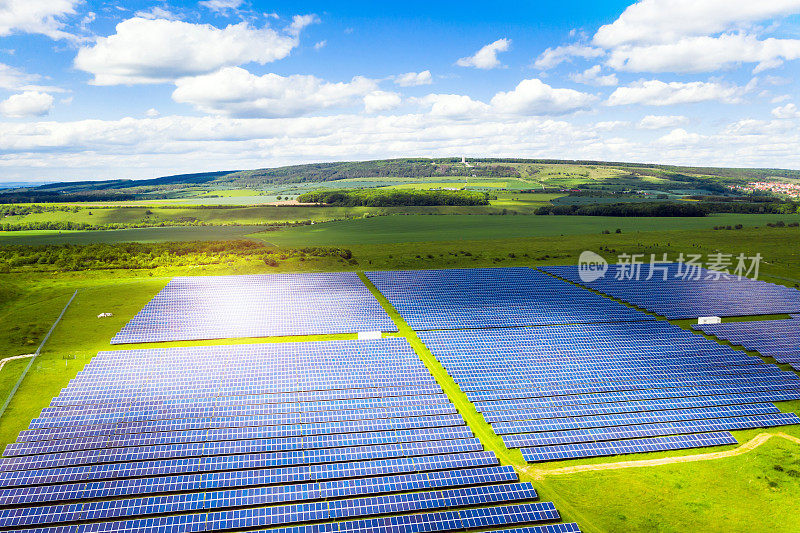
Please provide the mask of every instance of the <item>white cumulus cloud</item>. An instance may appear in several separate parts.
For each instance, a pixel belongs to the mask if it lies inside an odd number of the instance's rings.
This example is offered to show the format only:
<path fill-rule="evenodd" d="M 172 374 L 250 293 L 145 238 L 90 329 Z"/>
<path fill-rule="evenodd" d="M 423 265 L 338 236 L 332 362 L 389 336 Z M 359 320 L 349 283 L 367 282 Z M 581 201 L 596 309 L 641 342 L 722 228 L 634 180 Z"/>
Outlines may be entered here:
<path fill-rule="evenodd" d="M 677 128 L 659 138 L 657 142 L 663 144 L 673 146 L 686 146 L 695 144 L 703 140 L 703 136 L 696 133 L 691 133 L 681 128 Z"/>
<path fill-rule="evenodd" d="M 487 112 L 491 107 L 485 103 L 475 100 L 466 95 L 448 94 L 430 94 L 418 100 L 421 105 L 429 108 L 430 115 L 437 117 L 444 117 L 458 119 L 472 118 L 482 115 Z"/>
<path fill-rule="evenodd" d="M 687 124 L 689 121 L 688 117 L 679 115 L 647 115 L 640 120 L 637 125 L 638 128 L 651 130 L 671 128 L 675 128 L 681 125 Z"/>
<path fill-rule="evenodd" d="M 771 38 L 760 40 L 754 35 L 738 34 L 725 34 L 718 37 L 707 36 L 684 38 L 671 43 L 637 46 L 625 46 L 612 51 L 606 64 L 617 70 L 637 72 L 674 72 L 681 73 L 708 72 L 730 68 L 745 63 L 756 63 L 755 73 L 779 66 L 785 61 L 800 58 L 800 40 Z"/>
<path fill-rule="evenodd" d="M 432 76 L 429 70 L 418 72 L 410 72 L 403 74 L 397 75 L 394 79 L 395 84 L 402 87 L 406 87 L 428 85 L 432 83 Z"/>
<path fill-rule="evenodd" d="M 293 29 L 291 35 L 282 34 L 268 27 L 254 28 L 245 22 L 221 28 L 206 24 L 194 24 L 181 21 L 160 19 L 152 20 L 136 17 L 119 23 L 116 27 L 116 33 L 108 37 L 99 38 L 93 46 L 80 48 L 75 60 L 75 67 L 95 75 L 92 84 L 101 85 L 138 84 L 171 82 L 178 78 L 209 73 L 224 67 L 244 64 L 252 62 L 264 64 L 287 57 L 298 41 Z M 301 28 L 307 21 L 303 20 L 292 27 Z"/>
<path fill-rule="evenodd" d="M 6 99 L 0 102 L 0 114 L 7 117 L 19 118 L 41 116 L 47 115 L 53 106 L 54 100 L 52 95 L 36 91 L 26 91 L 22 93 L 13 95 Z"/>
<path fill-rule="evenodd" d="M 524 115 L 561 115 L 588 108 L 593 101 L 597 100 L 595 96 L 570 89 L 554 88 L 535 78 L 524 80 L 519 83 L 514 90 L 507 92 L 499 92 L 492 98 L 491 103 L 497 112 Z"/>
<path fill-rule="evenodd" d="M 800 0 L 772 0 L 755 3 L 749 0 L 642 0 L 628 7 L 613 23 L 600 27 L 593 37 L 593 44 L 609 51 L 607 65 L 618 70 L 638 72 L 708 72 L 726 69 L 745 63 L 756 63 L 755 72 L 777 67 L 785 61 L 800 58 L 800 40 L 793 39 L 759 38 L 770 21 L 774 24 L 776 18 L 800 13 Z"/>
<path fill-rule="evenodd" d="M 214 12 L 224 13 L 237 10 L 242 4 L 244 0 L 205 0 L 198 3 L 200 5 Z"/>
<path fill-rule="evenodd" d="M 1 0 L 0 5 L 0 37 L 14 33 L 23 33 L 42 34 L 54 39 L 72 39 L 73 35 L 65 31 L 63 19 L 68 16 L 76 14 L 76 7 L 82 0 Z"/>
<path fill-rule="evenodd" d="M 190 104 L 205 113 L 238 117 L 289 117 L 305 115 L 311 112 L 336 107 L 345 107 L 360 104 L 365 96 L 377 90 L 377 81 L 355 76 L 350 82 L 331 83 L 309 75 L 292 75 L 286 77 L 270 73 L 259 77 L 240 67 L 226 67 L 212 74 L 180 79 L 172 96 L 176 102 Z"/>
<path fill-rule="evenodd" d="M 486 45 L 471 56 L 460 58 L 455 64 L 463 67 L 472 67 L 482 69 L 493 69 L 501 66 L 501 63 L 497 57 L 498 53 L 508 51 L 512 40 L 503 38 Z"/>
<path fill-rule="evenodd" d="M 686 36 L 696 36 L 720 33 L 750 23 L 800 12 L 800 0 L 771 0 L 760 2 L 749 0 L 641 0 L 628 7 L 614 23 L 600 27 L 593 39 L 594 43 L 607 49 L 631 43 L 669 43 Z"/>
<path fill-rule="evenodd" d="M 725 85 L 715 82 L 665 82 L 658 80 L 648 80 L 634 83 L 628 86 L 618 87 L 609 97 L 606 104 L 610 106 L 629 105 L 635 104 L 659 106 L 693 103 L 708 101 L 717 101 L 725 103 L 738 103 L 745 89 L 738 87 Z"/>
<path fill-rule="evenodd" d="M 535 60 L 534 65 L 537 69 L 544 70 L 550 69 L 568 60 L 572 57 L 580 57 L 586 59 L 598 58 L 606 53 L 600 48 L 578 44 L 570 44 L 547 49 Z"/>
<path fill-rule="evenodd" d="M 599 65 L 595 65 L 579 73 L 574 73 L 569 76 L 571 80 L 577 83 L 600 86 L 615 86 L 619 84 L 619 81 L 615 73 L 604 75 L 602 73 L 602 67 Z"/>
<path fill-rule="evenodd" d="M 800 111 L 794 103 L 790 103 L 785 105 L 774 108 L 771 113 L 775 118 L 782 119 L 791 119 L 800 118 Z"/>
<path fill-rule="evenodd" d="M 399 94 L 392 92 L 378 90 L 367 94 L 363 97 L 365 113 L 378 113 L 390 110 L 399 107 L 403 101 Z"/>

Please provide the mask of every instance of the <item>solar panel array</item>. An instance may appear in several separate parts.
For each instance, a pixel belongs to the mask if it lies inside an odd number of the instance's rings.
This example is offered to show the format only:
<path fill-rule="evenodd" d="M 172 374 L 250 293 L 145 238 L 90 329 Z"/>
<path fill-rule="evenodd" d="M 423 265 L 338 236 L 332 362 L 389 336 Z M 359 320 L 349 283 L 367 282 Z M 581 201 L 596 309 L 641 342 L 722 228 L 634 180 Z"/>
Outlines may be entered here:
<path fill-rule="evenodd" d="M 526 460 L 539 461 L 688 448 L 736 443 L 729 430 L 800 424 L 800 416 L 781 412 L 771 402 L 800 399 L 800 379 L 797 375 L 665 322 L 655 321 L 462 331 L 422 331 L 419 336 L 509 448 L 521 448 Z"/>
<path fill-rule="evenodd" d="M 395 308 L 406 322 L 415 330 L 506 327 L 534 325 L 644 320 L 651 320 L 650 316 L 532 269 L 524 268 L 497 268 L 366 272 L 367 277 Z"/>
<path fill-rule="evenodd" d="M 578 266 L 555 266 L 541 267 L 541 270 L 577 284 L 582 285 L 670 319 L 695 318 L 703 316 L 740 316 L 791 313 L 800 311 L 800 291 L 788 287 L 731 275 L 727 275 L 697 267 L 691 270 L 684 264 L 673 263 L 653 266 L 649 264 L 638 265 L 639 272 L 632 271 L 630 265 L 609 265 L 608 270 L 603 277 L 591 282 L 582 281 Z"/>
<path fill-rule="evenodd" d="M 576 524 L 558 524 L 559 514 L 551 503 L 539 502 L 533 486 L 520 482 L 512 466 L 500 466 L 494 453 L 486 452 L 404 338 L 284 343 L 100 352 L 72 381 L 0 458 L 0 529 L 71 532 L 205 531 L 262 530 L 291 532 L 454 531 L 507 527 L 509 533 L 578 533 Z"/>
<path fill-rule="evenodd" d="M 743 347 L 748 350 L 757 351 L 762 355 L 775 358 L 779 363 L 787 363 L 800 372 L 800 320 L 789 319 L 787 320 L 772 320 L 745 322 L 730 322 L 718 324 L 698 325 L 692 326 L 696 329 Z"/>
<path fill-rule="evenodd" d="M 338 273 L 323 273 L 190 277 L 175 277 L 111 340 L 112 344 L 229 338 L 348 333 L 363 331 L 396 331 L 396 326 L 354 271 Z"/>

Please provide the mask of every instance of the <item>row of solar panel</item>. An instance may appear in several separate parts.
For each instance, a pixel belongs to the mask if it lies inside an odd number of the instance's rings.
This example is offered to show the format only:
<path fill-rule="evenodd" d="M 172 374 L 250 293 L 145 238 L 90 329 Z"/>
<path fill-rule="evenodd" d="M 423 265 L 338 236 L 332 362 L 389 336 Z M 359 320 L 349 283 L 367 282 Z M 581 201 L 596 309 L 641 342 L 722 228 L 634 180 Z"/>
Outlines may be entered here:
<path fill-rule="evenodd" d="M 683 382 L 687 385 L 691 382 L 720 384 L 740 382 L 745 380 L 779 382 L 794 381 L 792 373 L 772 367 L 755 368 L 745 367 L 738 372 L 724 371 L 712 371 L 690 372 L 688 368 Z M 479 372 L 463 372 L 458 376 L 463 379 L 476 378 L 465 386 L 465 391 L 520 388 L 519 384 L 539 382 L 542 386 L 549 386 L 563 382 L 556 373 L 544 376 L 541 381 L 525 377 L 520 377 L 499 372 L 486 376 Z M 680 372 L 674 371 L 669 373 L 628 371 L 624 372 L 617 371 L 603 373 L 610 381 L 617 382 L 629 379 L 633 383 L 655 384 L 673 382 L 684 376 Z M 118 398 L 122 400 L 134 394 L 135 388 L 111 390 L 107 394 L 88 392 L 84 392 L 82 396 L 92 400 Z M 214 393 L 213 387 L 209 386 L 193 390 L 165 388 L 165 394 L 141 394 L 147 398 L 157 398 L 171 393 L 177 395 L 190 394 L 200 396 Z M 599 381 L 586 378 L 592 374 L 580 373 L 569 373 L 563 376 L 571 381 L 570 386 L 578 386 L 584 383 L 595 383 Z M 244 385 L 240 387 L 220 387 L 219 392 L 236 396 L 240 390 L 244 391 L 248 388 Z M 68 398 L 80 398 L 82 393 L 76 390 L 73 394 L 63 395 Z M 381 387 L 379 383 L 370 382 L 365 388 Z M 398 378 L 399 385 L 407 385 L 402 378 Z M 157 386 L 151 388 L 157 390 Z"/>
<path fill-rule="evenodd" d="M 711 387 L 719 385 L 728 385 L 741 383 L 797 384 L 799 383 L 790 377 L 776 376 L 778 377 L 751 375 L 745 374 L 741 376 L 727 376 L 717 377 L 713 375 L 707 376 L 691 376 L 682 381 L 679 374 L 667 376 L 663 379 L 646 379 L 654 376 L 635 376 L 633 381 L 625 381 L 625 376 L 612 377 L 610 385 L 621 385 L 632 389 L 645 388 L 669 387 L 675 385 L 691 386 L 696 385 Z M 532 380 L 511 381 L 503 383 L 485 381 L 463 386 L 468 391 L 480 390 L 484 391 L 524 389 L 537 385 L 541 388 L 555 385 L 560 382 L 554 379 L 545 380 L 540 384 Z M 588 386 L 599 381 L 584 378 L 575 380 L 561 389 L 566 390 L 576 387 Z M 570 379 L 569 375 L 564 377 L 565 381 Z M 604 388 L 602 386 L 589 388 Z M 602 377 L 598 380 L 602 382 Z"/>
<path fill-rule="evenodd" d="M 121 424 L 134 426 L 173 423 L 168 421 L 181 419 L 202 423 L 207 417 L 222 420 L 230 418 L 237 421 L 253 420 L 259 423 L 251 425 L 298 424 L 344 420 L 391 418 L 403 416 L 421 416 L 452 413 L 454 408 L 444 403 L 433 403 L 428 406 L 419 401 L 419 405 L 409 405 L 379 408 L 352 409 L 336 411 L 323 411 L 279 413 L 265 412 L 256 407 L 242 408 L 237 406 L 229 410 L 177 410 L 171 413 L 166 412 L 144 415 L 144 410 L 140 414 L 112 413 L 104 413 L 100 416 L 38 417 L 30 427 L 36 429 L 54 428 L 67 425 L 73 426 L 91 424 L 97 428 L 110 427 Z"/>
<path fill-rule="evenodd" d="M 549 522 L 559 520 L 560 516 L 553 505 L 549 503 L 525 503 L 518 504 L 448 511 L 441 511 L 376 518 L 277 528 L 266 530 L 259 530 L 253 533 L 370 533 L 377 531 L 410 532 L 427 531 L 457 531 L 481 529 L 492 527 Z M 500 531 L 494 533 L 580 533 L 577 525 L 573 523 L 566 524 L 551 524 Z M 178 529 L 186 529 L 181 521 L 166 517 L 150 519 L 137 526 L 155 533 L 169 533 Z M 95 525 L 83 524 L 70 527 L 70 533 L 86 533 L 90 531 L 103 531 Z M 230 527 L 242 527 L 239 523 L 230 523 Z M 63 533 L 62 529 L 54 530 Z"/>
<path fill-rule="evenodd" d="M 224 417 L 273 414 L 277 416 L 292 417 L 324 416 L 337 412 L 370 411 L 387 409 L 398 412 L 409 412 L 422 406 L 433 407 L 448 405 L 450 400 L 443 394 L 411 397 L 345 400 L 329 402 L 310 402 L 303 404 L 283 404 L 227 405 L 202 404 L 198 406 L 180 406 L 172 408 L 139 407 L 128 408 L 125 404 L 123 408 L 107 406 L 100 407 L 72 406 L 45 408 L 39 416 L 31 422 L 31 428 L 71 424 L 98 424 L 120 422 L 130 422 L 176 418 L 202 418 L 210 416 Z"/>
<path fill-rule="evenodd" d="M 734 397 L 740 393 L 752 397 L 755 403 L 763 401 L 781 401 L 779 400 L 763 400 L 761 395 L 782 394 L 791 395 L 800 393 L 800 387 L 794 386 L 773 389 L 770 385 L 743 386 L 734 390 L 710 391 L 706 388 L 690 387 L 677 387 L 669 389 L 656 389 L 610 392 L 590 394 L 567 395 L 554 397 L 541 397 L 504 399 L 482 402 L 474 402 L 479 412 L 502 411 L 512 409 L 536 409 L 569 408 L 573 406 L 585 406 L 594 407 L 604 404 L 614 404 L 624 402 L 659 400 L 672 400 L 681 399 L 696 400 L 702 398 L 721 398 Z"/>
<path fill-rule="evenodd" d="M 202 411 L 198 410 L 178 411 L 147 416 L 138 415 L 137 420 L 132 420 L 129 413 L 119 413 L 115 416 L 107 414 L 103 417 L 40 417 L 33 420 L 30 426 L 32 430 L 41 430 L 67 426 L 73 427 L 78 426 L 91 425 L 94 430 L 119 426 L 142 428 L 143 431 L 151 431 L 155 426 L 157 431 L 162 431 L 165 424 L 174 425 L 178 424 L 185 425 L 184 429 L 196 429 L 202 427 L 218 427 L 234 425 L 267 425 L 302 424 L 348 420 L 403 417 L 408 416 L 421 416 L 456 413 L 455 408 L 447 403 L 426 405 L 420 401 L 418 406 L 410 405 L 393 407 L 298 413 L 285 413 L 259 412 L 252 408 L 248 410 L 238 408 L 238 411 Z M 232 419 L 232 425 L 224 421 Z"/>
<path fill-rule="evenodd" d="M 532 463 L 571 459 L 608 456 L 685 449 L 699 447 L 706 447 L 738 444 L 737 440 L 729 432 L 718 432 L 637 439 L 546 446 L 523 448 L 522 453 L 525 460 Z"/>
<path fill-rule="evenodd" d="M 0 509 L 0 524 L 21 524 L 26 526 L 95 520 L 114 520 L 160 514 L 171 514 L 272 505 L 293 502 L 312 502 L 318 500 L 331 500 L 378 494 L 473 486 L 502 483 L 515 483 L 518 477 L 512 467 L 489 467 L 481 469 L 452 470 L 348 480 L 341 480 L 310 483 L 163 495 L 102 501 L 68 503 Z"/>
<path fill-rule="evenodd" d="M 339 463 L 324 465 L 309 465 L 208 473 L 157 475 L 139 478 L 80 480 L 62 480 L 56 484 L 36 486 L 23 482 L 32 478 L 19 478 L 21 482 L 0 489 L 0 506 L 17 506 L 21 504 L 130 497 L 152 494 L 178 493 L 252 487 L 355 479 L 390 475 L 493 467 L 499 465 L 496 456 L 491 452 L 470 452 L 457 454 L 447 454 L 440 457 L 425 456 Z M 41 482 L 54 483 L 44 478 L 38 478 Z"/>
<path fill-rule="evenodd" d="M 3 452 L 5 457 L 51 453 L 79 452 L 84 449 L 86 454 L 99 453 L 95 450 L 108 449 L 123 450 L 146 446 L 160 452 L 183 446 L 196 446 L 216 450 L 222 453 L 227 449 L 249 446 L 249 450 L 262 452 L 347 447 L 391 443 L 470 438 L 472 435 L 468 427 L 462 426 L 450 426 L 364 433 L 348 433 L 293 437 L 242 439 L 235 439 L 236 445 L 231 440 L 179 442 L 139 442 L 136 438 L 127 444 L 114 440 L 100 439 L 75 443 L 69 441 L 59 442 L 46 441 L 10 443 Z"/>
<path fill-rule="evenodd" d="M 656 423 L 615 427 L 590 428 L 574 430 L 506 435 L 502 437 L 505 444 L 510 448 L 516 448 L 557 444 L 594 442 L 595 441 L 628 439 L 642 437 L 671 435 L 772 427 L 800 424 L 800 417 L 793 413 L 778 413 L 753 416 L 743 416 L 705 420 L 681 421 L 665 423 Z"/>
<path fill-rule="evenodd" d="M 633 391 L 643 391 L 647 394 L 655 394 L 652 390 L 656 384 L 667 389 L 674 389 L 678 391 L 678 396 L 682 396 L 685 390 L 691 391 L 690 396 L 701 395 L 716 395 L 742 391 L 746 392 L 756 390 L 794 390 L 800 387 L 799 383 L 790 380 L 782 381 L 770 380 L 754 383 L 746 379 L 721 381 L 717 383 L 680 381 L 648 382 L 609 383 L 595 386 L 571 385 L 565 385 L 558 387 L 530 387 L 517 389 L 484 391 L 469 391 L 465 393 L 472 402 L 533 398 L 547 398 L 557 396 L 584 395 Z M 659 394 L 668 394 L 668 391 L 659 392 Z"/>
<path fill-rule="evenodd" d="M 519 420 L 498 422 L 491 425 L 498 435 L 518 433 L 530 433 L 577 429 L 598 428 L 667 422 L 688 421 L 768 414 L 781 412 L 778 408 L 771 404 L 749 404 L 740 405 L 656 411 L 637 413 L 611 414 L 541 420 Z"/>
<path fill-rule="evenodd" d="M 454 379 L 472 380 L 474 390 L 489 390 L 499 388 L 517 388 L 516 384 L 531 383 L 535 382 L 544 385 L 563 382 L 564 379 L 569 379 L 572 383 L 593 382 L 603 379 L 608 379 L 617 381 L 626 379 L 647 381 L 657 377 L 662 378 L 654 381 L 666 381 L 681 377 L 691 380 L 706 381 L 710 380 L 729 379 L 737 377 L 751 377 L 760 380 L 786 380 L 790 374 L 774 366 L 760 365 L 724 368 L 717 368 L 705 365 L 700 367 L 687 365 L 682 372 L 680 367 L 644 368 L 627 368 L 608 370 L 572 370 L 568 371 L 558 370 L 532 372 L 524 369 L 496 369 L 492 371 L 485 371 L 466 369 L 453 373 Z M 503 386 L 503 382 L 507 382 L 509 386 Z"/>
<path fill-rule="evenodd" d="M 459 414 L 426 417 L 410 417 L 399 419 L 352 421 L 322 424 L 314 424 L 287 426 L 263 426 L 198 430 L 174 431 L 158 433 L 118 434 L 87 437 L 79 437 L 64 433 L 62 440 L 41 440 L 45 447 L 51 447 L 53 452 L 70 450 L 140 445 L 248 439 L 263 439 L 302 436 L 311 436 L 384 431 L 465 425 Z M 18 445 L 27 442 L 18 439 Z"/>
<path fill-rule="evenodd" d="M 529 483 L 517 483 L 399 494 L 393 494 L 345 500 L 334 500 L 312 503 L 290 504 L 252 509 L 237 509 L 191 514 L 163 516 L 159 518 L 163 526 L 169 526 L 183 530 L 193 530 L 202 524 L 203 531 L 211 531 L 263 527 L 296 523 L 336 520 L 385 514 L 404 513 L 499 503 L 518 502 L 537 498 L 536 492 Z M 148 529 L 148 517 L 115 522 L 105 522 L 93 525 L 92 531 L 139 532 Z M 6 527 L 24 527 L 31 524 L 12 518 L 4 523 Z M 532 504 L 550 510 L 555 510 L 551 503 Z"/>
<path fill-rule="evenodd" d="M 427 395 L 441 393 L 441 388 L 437 385 L 412 387 L 395 387 L 352 389 L 339 389 L 253 394 L 244 394 L 234 397 L 217 394 L 205 396 L 194 396 L 189 394 L 175 395 L 151 395 L 145 398 L 133 397 L 120 400 L 113 398 L 105 400 L 98 398 L 87 400 L 79 398 L 66 398 L 56 397 L 51 402 L 50 406 L 94 406 L 106 404 L 117 406 L 121 404 L 133 406 L 218 404 L 235 405 L 326 401 L 337 400 Z"/>
<path fill-rule="evenodd" d="M 0 472 L 48 469 L 109 463 L 104 470 L 110 475 L 124 471 L 127 477 L 133 476 L 132 472 L 150 472 L 155 466 L 165 472 L 195 472 L 228 470 L 236 468 L 260 468 L 264 467 L 330 463 L 340 461 L 370 460 L 379 458 L 406 457 L 421 455 L 437 455 L 482 450 L 479 440 L 471 438 L 440 441 L 427 441 L 350 447 L 328 448 L 300 451 L 255 452 L 236 446 L 240 441 L 231 441 L 231 445 L 225 448 L 225 455 L 216 455 L 196 446 L 170 447 L 169 454 L 159 453 L 146 447 L 131 449 L 106 449 L 96 453 L 48 454 L 2 458 Z M 86 468 L 74 469 L 63 472 L 84 471 Z M 119 450 L 129 450 L 122 455 Z"/>
<path fill-rule="evenodd" d="M 733 394 L 725 396 L 683 397 L 669 399 L 637 400 L 592 404 L 577 404 L 529 408 L 515 405 L 511 402 L 492 402 L 476 404 L 476 409 L 483 414 L 484 419 L 490 423 L 496 422 L 563 418 L 624 413 L 637 413 L 675 409 L 682 409 L 743 404 L 752 404 L 760 402 L 775 402 L 796 400 L 800 399 L 800 389 L 796 392 L 784 393 L 776 392 L 741 394 Z"/>

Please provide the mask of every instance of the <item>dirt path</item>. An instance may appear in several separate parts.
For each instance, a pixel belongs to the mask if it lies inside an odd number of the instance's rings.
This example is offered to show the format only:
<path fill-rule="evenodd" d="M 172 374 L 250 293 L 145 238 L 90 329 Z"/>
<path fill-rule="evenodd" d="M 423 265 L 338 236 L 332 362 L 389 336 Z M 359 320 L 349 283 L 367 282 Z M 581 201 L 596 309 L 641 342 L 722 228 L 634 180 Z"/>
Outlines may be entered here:
<path fill-rule="evenodd" d="M 542 479 L 546 477 L 558 475 L 566 475 L 583 472 L 645 467 L 713 460 L 743 455 L 756 449 L 774 437 L 783 438 L 800 445 L 800 438 L 780 432 L 778 433 L 761 433 L 746 443 L 734 449 L 726 451 L 676 457 L 670 457 L 658 459 L 586 465 L 581 465 L 550 470 L 540 469 L 533 467 L 521 467 L 519 468 L 536 479 Z"/>
<path fill-rule="evenodd" d="M 35 354 L 27 354 L 23 355 L 15 356 L 10 357 L 0 360 L 0 370 L 3 370 L 2 369 L 6 363 L 11 361 L 14 360 L 26 358 L 30 358 L 35 356 Z"/>

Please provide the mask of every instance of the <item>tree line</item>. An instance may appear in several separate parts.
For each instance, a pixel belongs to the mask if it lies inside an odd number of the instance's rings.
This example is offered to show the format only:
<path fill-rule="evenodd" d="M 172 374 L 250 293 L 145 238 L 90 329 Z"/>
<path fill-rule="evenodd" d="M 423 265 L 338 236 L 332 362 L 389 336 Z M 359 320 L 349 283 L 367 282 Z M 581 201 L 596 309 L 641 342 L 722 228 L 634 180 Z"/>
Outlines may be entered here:
<path fill-rule="evenodd" d="M 331 247 L 311 247 L 296 249 L 278 250 L 261 242 L 242 240 L 230 241 L 139 243 L 99 243 L 83 245 L 70 244 L 33 246 L 21 245 L 0 246 L 0 273 L 27 271 L 71 271 L 117 269 L 151 269 L 161 267 L 178 267 L 223 264 L 238 260 L 259 261 L 274 268 L 286 261 L 293 259 L 302 261 L 312 258 L 330 257 L 343 262 L 356 264 L 350 249 Z"/>
<path fill-rule="evenodd" d="M 640 203 L 624 202 L 626 203 L 602 204 L 543 206 L 534 212 L 539 215 L 601 216 L 622 217 L 705 217 L 709 212 L 697 203 L 661 202 L 644 202 Z"/>
<path fill-rule="evenodd" d="M 402 189 L 354 189 L 352 190 L 341 190 L 317 191 L 303 194 L 298 197 L 298 201 L 304 203 L 318 203 L 333 206 L 339 206 L 354 207 L 358 206 L 375 207 L 408 206 L 481 206 L 489 204 L 489 195 L 481 192 L 467 191 L 408 190 Z"/>

